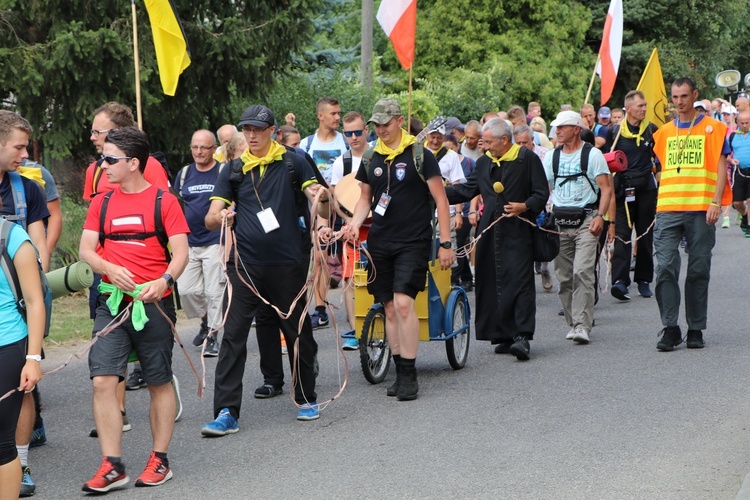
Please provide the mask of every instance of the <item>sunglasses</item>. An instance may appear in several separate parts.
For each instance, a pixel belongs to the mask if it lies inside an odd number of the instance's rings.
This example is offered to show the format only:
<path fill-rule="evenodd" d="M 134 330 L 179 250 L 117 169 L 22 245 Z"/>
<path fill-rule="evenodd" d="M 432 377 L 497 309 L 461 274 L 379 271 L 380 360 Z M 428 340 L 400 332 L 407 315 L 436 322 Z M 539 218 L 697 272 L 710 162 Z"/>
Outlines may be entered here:
<path fill-rule="evenodd" d="M 364 130 L 355 130 L 351 131 L 345 131 L 342 133 L 346 136 L 344 137 L 351 138 L 353 134 L 355 137 L 359 137 L 363 135 Z"/>
<path fill-rule="evenodd" d="M 132 159 L 134 157 L 124 156 L 109 156 L 101 155 L 101 160 L 109 165 L 113 165 L 124 159 L 128 161 Z"/>

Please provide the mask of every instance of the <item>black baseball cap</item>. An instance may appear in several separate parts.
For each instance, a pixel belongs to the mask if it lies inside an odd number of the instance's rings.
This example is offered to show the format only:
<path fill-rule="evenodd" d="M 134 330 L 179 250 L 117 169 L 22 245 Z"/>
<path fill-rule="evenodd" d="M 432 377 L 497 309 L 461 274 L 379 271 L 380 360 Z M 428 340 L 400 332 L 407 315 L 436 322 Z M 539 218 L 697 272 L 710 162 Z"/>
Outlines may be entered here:
<path fill-rule="evenodd" d="M 267 127 L 275 124 L 275 119 L 273 114 L 270 109 L 262 105 L 253 105 L 245 109 L 238 124 L 238 128 L 241 128 L 245 125 L 250 125 L 260 127 Z"/>

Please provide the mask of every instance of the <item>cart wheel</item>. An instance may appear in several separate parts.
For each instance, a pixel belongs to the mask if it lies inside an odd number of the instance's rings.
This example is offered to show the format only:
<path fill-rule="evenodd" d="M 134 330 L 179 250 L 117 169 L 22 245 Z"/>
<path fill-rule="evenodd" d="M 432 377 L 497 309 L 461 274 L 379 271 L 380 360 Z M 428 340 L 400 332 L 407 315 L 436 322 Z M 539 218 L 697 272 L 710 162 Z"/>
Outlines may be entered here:
<path fill-rule="evenodd" d="M 465 294 L 454 292 L 456 297 L 449 297 L 448 302 L 453 302 L 453 307 L 451 311 L 447 316 L 446 323 L 451 325 L 451 333 L 463 329 L 463 331 L 452 338 L 446 341 L 446 348 L 448 360 L 451 366 L 455 370 L 461 369 L 465 366 L 468 355 L 470 338 L 470 328 L 469 311 Z"/>
<path fill-rule="evenodd" d="M 367 381 L 373 384 L 378 384 L 384 380 L 389 368 L 390 362 L 390 348 L 387 341 L 385 333 L 385 313 L 382 306 L 373 306 L 368 312 L 365 318 L 359 343 L 360 353 L 360 359 L 363 373 Z"/>

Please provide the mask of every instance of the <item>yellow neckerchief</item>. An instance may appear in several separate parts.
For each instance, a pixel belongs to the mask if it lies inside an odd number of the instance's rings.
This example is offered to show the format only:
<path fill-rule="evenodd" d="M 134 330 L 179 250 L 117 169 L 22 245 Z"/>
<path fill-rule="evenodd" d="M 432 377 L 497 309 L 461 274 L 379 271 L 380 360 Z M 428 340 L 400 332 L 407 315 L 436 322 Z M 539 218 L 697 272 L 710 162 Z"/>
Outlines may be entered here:
<path fill-rule="evenodd" d="M 28 167 L 20 166 L 16 168 L 16 172 L 25 177 L 36 182 L 44 189 L 46 183 L 43 179 L 41 169 L 37 167 Z"/>
<path fill-rule="evenodd" d="M 125 293 L 134 299 L 133 304 L 133 308 L 131 312 L 131 323 L 136 331 L 141 331 L 149 320 L 145 312 L 145 308 L 143 302 L 137 299 L 146 284 L 137 285 L 134 291 L 130 292 L 126 292 L 120 289 L 113 284 L 102 281 L 101 280 L 97 288 L 100 294 L 111 294 L 106 303 L 112 316 L 116 316 L 119 312 L 119 307 L 124 297 Z"/>
<path fill-rule="evenodd" d="M 622 120 L 626 122 L 623 126 L 620 127 L 622 137 L 628 139 L 635 139 L 637 147 L 638 145 L 639 147 L 643 138 L 643 134 L 646 130 L 648 126 L 649 122 L 644 119 L 641 123 L 637 134 L 633 134 L 630 130 L 628 125 L 627 120 Z"/>
<path fill-rule="evenodd" d="M 434 151 L 433 151 L 429 148 L 428 143 L 429 142 L 425 141 L 424 146 L 428 148 L 432 152 L 434 156 L 437 156 L 440 151 L 446 146 L 442 145 L 441 146 L 438 150 Z"/>
<path fill-rule="evenodd" d="M 401 138 L 400 143 L 396 149 L 389 148 L 379 137 L 374 148 L 374 151 L 379 154 L 386 156 L 385 161 L 388 162 L 392 161 L 399 155 L 404 152 L 405 149 L 415 143 L 416 143 L 416 137 L 407 133 L 404 129 L 401 129 Z"/>
<path fill-rule="evenodd" d="M 244 163 L 242 170 L 244 174 L 257 166 L 260 166 L 260 175 L 263 175 L 264 169 L 265 166 L 282 159 L 283 154 L 286 152 L 286 148 L 275 141 L 271 141 L 271 145 L 265 156 L 259 158 L 251 154 L 249 148 L 244 151 L 241 157 L 241 159 Z"/>
<path fill-rule="evenodd" d="M 508 151 L 499 158 L 495 158 L 488 150 L 486 154 L 491 160 L 495 165 L 499 167 L 501 162 L 506 161 L 512 161 L 516 159 L 520 151 L 520 146 L 517 144 L 512 144 Z"/>

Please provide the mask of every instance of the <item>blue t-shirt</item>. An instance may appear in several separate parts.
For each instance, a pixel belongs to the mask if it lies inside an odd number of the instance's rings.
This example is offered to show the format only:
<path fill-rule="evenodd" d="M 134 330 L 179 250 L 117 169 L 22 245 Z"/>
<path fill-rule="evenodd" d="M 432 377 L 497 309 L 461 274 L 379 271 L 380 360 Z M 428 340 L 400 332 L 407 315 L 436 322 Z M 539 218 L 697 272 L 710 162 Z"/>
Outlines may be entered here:
<path fill-rule="evenodd" d="M 17 308 L 11 287 L 4 273 L 0 272 L 0 346 L 8 345 L 18 341 L 28 336 L 28 328 Z M 30 241 L 28 234 L 17 224 L 13 224 L 7 244 L 9 256 L 13 259 L 18 249 L 24 241 Z"/>
<path fill-rule="evenodd" d="M 739 130 L 735 132 L 731 142 L 731 146 L 734 159 L 740 161 L 739 168 L 744 169 L 750 169 L 750 133 L 742 134 Z"/>
<path fill-rule="evenodd" d="M 554 156 L 553 152 L 546 154 L 543 163 L 547 179 L 552 186 L 552 204 L 558 206 L 583 208 L 597 201 L 599 188 L 595 179 L 600 175 L 609 175 L 609 169 L 603 155 L 599 149 L 592 147 L 589 153 L 589 159 L 586 176 L 588 180 L 583 175 L 569 180 L 562 177 L 581 173 L 581 148 L 570 154 L 561 152 L 557 179 L 554 178 L 553 160 Z"/>
<path fill-rule="evenodd" d="M 220 230 L 210 231 L 205 227 L 205 217 L 208 212 L 211 203 L 210 198 L 212 194 L 219 174 L 220 166 L 219 162 L 215 162 L 214 166 L 209 170 L 204 172 L 198 170 L 194 163 L 184 167 L 187 171 L 185 175 L 184 185 L 180 185 L 182 170 L 176 175 L 174 188 L 184 201 L 185 216 L 190 230 L 188 241 L 190 247 L 204 247 L 219 244 L 220 236 Z"/>

